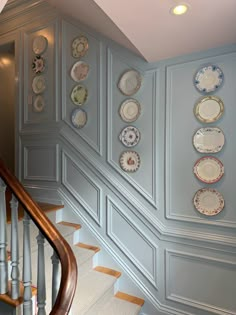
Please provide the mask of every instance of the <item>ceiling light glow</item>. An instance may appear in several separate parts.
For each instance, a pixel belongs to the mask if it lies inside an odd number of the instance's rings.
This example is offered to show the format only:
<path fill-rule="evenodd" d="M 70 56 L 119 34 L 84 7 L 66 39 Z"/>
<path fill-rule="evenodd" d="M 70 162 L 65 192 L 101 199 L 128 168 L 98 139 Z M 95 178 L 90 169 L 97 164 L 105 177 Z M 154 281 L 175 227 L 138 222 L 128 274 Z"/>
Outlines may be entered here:
<path fill-rule="evenodd" d="M 189 7 L 187 4 L 179 4 L 177 5 L 171 9 L 171 13 L 175 15 L 182 15 L 186 13 L 188 11 Z"/>

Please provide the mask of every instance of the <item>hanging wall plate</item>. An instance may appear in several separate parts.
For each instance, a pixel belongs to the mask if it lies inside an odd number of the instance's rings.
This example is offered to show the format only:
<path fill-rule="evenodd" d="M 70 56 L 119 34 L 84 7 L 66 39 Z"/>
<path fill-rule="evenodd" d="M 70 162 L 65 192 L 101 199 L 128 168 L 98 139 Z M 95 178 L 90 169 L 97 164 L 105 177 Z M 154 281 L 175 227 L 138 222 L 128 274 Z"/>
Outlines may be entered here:
<path fill-rule="evenodd" d="M 126 126 L 121 132 L 119 138 L 121 142 L 122 142 L 124 146 L 129 147 L 133 147 L 139 143 L 140 139 L 141 136 L 139 131 L 136 127 L 132 126 Z"/>
<path fill-rule="evenodd" d="M 47 48 L 48 42 L 46 37 L 40 35 L 40 36 L 35 37 L 33 41 L 33 47 L 32 45 L 33 50 L 36 55 L 42 54 Z"/>
<path fill-rule="evenodd" d="M 83 57 L 86 53 L 89 47 L 88 40 L 85 36 L 81 35 L 73 40 L 72 45 L 72 55 L 74 58 L 78 58 Z"/>
<path fill-rule="evenodd" d="M 78 85 L 74 87 L 71 93 L 71 99 L 74 104 L 77 105 L 81 106 L 82 105 L 86 102 L 88 96 L 88 92 L 86 88 L 87 87 L 85 87 L 81 85 Z"/>
<path fill-rule="evenodd" d="M 211 123 L 217 121 L 223 114 L 224 110 L 224 106 L 223 102 L 219 97 L 215 96 L 208 96 L 201 98 L 196 104 L 194 109 L 194 113 L 197 119 L 202 122 L 205 123 Z"/>
<path fill-rule="evenodd" d="M 138 71 L 133 70 L 129 70 L 124 73 L 119 80 L 118 85 L 118 87 L 123 94 L 127 96 L 130 96 L 134 94 L 139 90 L 141 86 L 142 78 Z"/>
<path fill-rule="evenodd" d="M 79 82 L 85 80 L 87 78 L 89 70 L 89 65 L 83 61 L 77 61 L 73 66 L 71 70 L 71 77 L 75 82 Z"/>
<path fill-rule="evenodd" d="M 133 122 L 137 120 L 140 115 L 141 111 L 141 107 L 139 102 L 137 100 L 133 99 L 126 99 L 121 105 L 119 111 L 119 113 L 123 121 L 128 122 Z"/>
<path fill-rule="evenodd" d="M 83 127 L 84 127 L 87 122 L 87 114 L 84 110 L 80 109 L 76 108 L 78 109 L 74 109 L 71 115 L 71 121 L 73 125 L 75 128 L 79 128 L 79 129 Z"/>
<path fill-rule="evenodd" d="M 196 150 L 201 153 L 216 153 L 222 150 L 223 146 L 224 146 L 225 138 L 223 133 L 221 129 L 217 127 L 208 127 L 204 128 L 199 128 L 193 137 L 193 144 Z"/>
<path fill-rule="evenodd" d="M 32 88 L 34 93 L 37 94 L 43 93 L 46 88 L 46 86 L 45 77 L 43 75 L 39 75 L 39 76 L 34 77 L 32 84 Z"/>
<path fill-rule="evenodd" d="M 38 74 L 42 73 L 45 69 L 45 59 L 39 55 L 38 55 L 33 59 L 32 66 L 32 70 L 37 74 Z"/>
<path fill-rule="evenodd" d="M 224 167 L 221 161 L 218 159 L 212 156 L 205 156 L 199 159 L 198 159 L 194 166 L 194 173 L 197 178 L 201 181 L 208 184 L 212 184 L 217 182 L 221 179 L 224 174 Z"/>
<path fill-rule="evenodd" d="M 138 153 L 134 151 L 125 151 L 121 154 L 120 159 L 120 165 L 123 170 L 127 172 L 135 172 L 139 169 L 140 165 L 140 157 Z"/>
<path fill-rule="evenodd" d="M 213 92 L 219 89 L 219 88 L 223 83 L 224 76 L 222 71 L 218 66 L 212 65 L 208 65 L 198 70 L 194 78 L 194 84 L 197 90 L 202 93 L 205 94 Z"/>
<path fill-rule="evenodd" d="M 203 188 L 199 190 L 198 190 L 195 195 L 193 199 L 193 203 L 197 211 L 207 216 L 212 216 L 216 215 L 223 210 L 224 206 L 224 199 L 222 195 L 215 189 L 209 188 Z"/>

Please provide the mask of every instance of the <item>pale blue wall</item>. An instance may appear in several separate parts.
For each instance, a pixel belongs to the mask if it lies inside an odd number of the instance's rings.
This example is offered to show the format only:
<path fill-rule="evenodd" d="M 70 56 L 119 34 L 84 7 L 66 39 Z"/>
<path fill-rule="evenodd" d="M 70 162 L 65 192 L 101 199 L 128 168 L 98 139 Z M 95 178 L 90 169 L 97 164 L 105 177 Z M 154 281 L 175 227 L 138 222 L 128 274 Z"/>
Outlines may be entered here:
<path fill-rule="evenodd" d="M 19 128 L 21 179 L 34 196 L 46 201 L 54 201 L 61 197 L 91 227 L 122 262 L 122 266 L 141 289 L 148 303 L 154 305 L 156 311 L 148 315 L 163 314 L 223 314 L 234 315 L 236 308 L 235 296 L 236 288 L 236 239 L 235 234 L 236 212 L 234 193 L 236 181 L 234 159 L 236 148 L 234 127 L 236 90 L 236 46 L 226 47 L 160 62 L 155 64 L 149 64 L 126 50 L 67 18 L 60 20 L 44 17 L 44 21 L 34 21 L 20 29 L 24 54 L 24 72 L 24 90 L 19 118 Z M 226 144 L 222 152 L 217 155 L 225 165 L 225 177 L 215 186 L 225 197 L 225 209 L 218 216 L 210 218 L 201 216 L 192 205 L 193 194 L 203 186 L 193 175 L 192 169 L 196 159 L 202 156 L 192 147 L 192 137 L 196 129 L 202 126 L 195 118 L 193 112 L 194 105 L 201 96 L 193 86 L 193 77 L 197 69 L 207 63 L 214 63 L 223 70 L 225 77 L 224 86 L 216 93 L 225 103 L 225 114 L 216 124 L 225 132 Z M 141 166 L 138 172 L 131 174 L 123 172 L 119 165 L 119 156 L 124 149 L 118 138 L 119 133 L 126 124 L 120 119 L 118 112 L 119 106 L 126 97 L 119 92 L 117 85 L 120 75 L 128 69 L 137 69 L 143 77 L 142 87 L 134 97 L 141 103 L 142 114 L 134 124 L 141 131 L 141 142 L 134 148 L 141 156 Z M 91 65 L 89 77 L 84 82 L 89 92 L 88 101 L 82 106 L 89 116 L 85 128 L 78 130 L 72 127 L 69 114 L 76 106 L 70 101 L 70 92 L 75 84 L 70 77 L 70 69 L 76 60 L 71 55 L 71 41 L 82 33 L 89 39 L 89 51 L 82 59 Z M 47 81 L 47 89 L 44 95 L 46 102 L 45 112 L 33 113 L 31 99 L 32 92 L 31 85 L 32 79 L 31 62 L 33 58 L 32 45 L 33 37 L 42 34 L 50 39 L 48 48 L 44 56 L 48 62 L 45 74 Z"/>

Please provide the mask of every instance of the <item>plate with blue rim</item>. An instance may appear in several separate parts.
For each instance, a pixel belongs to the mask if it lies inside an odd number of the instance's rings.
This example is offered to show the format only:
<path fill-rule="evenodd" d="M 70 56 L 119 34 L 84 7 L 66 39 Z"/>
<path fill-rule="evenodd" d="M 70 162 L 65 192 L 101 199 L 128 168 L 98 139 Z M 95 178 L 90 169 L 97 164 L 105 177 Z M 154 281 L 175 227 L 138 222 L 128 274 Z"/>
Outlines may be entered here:
<path fill-rule="evenodd" d="M 198 70 L 195 75 L 194 78 L 194 84 L 196 88 L 199 92 L 203 94 L 207 94 L 213 92 L 214 92 L 219 89 L 222 85 L 224 81 L 224 76 L 223 72 L 218 66 L 214 65 L 206 65 Z"/>

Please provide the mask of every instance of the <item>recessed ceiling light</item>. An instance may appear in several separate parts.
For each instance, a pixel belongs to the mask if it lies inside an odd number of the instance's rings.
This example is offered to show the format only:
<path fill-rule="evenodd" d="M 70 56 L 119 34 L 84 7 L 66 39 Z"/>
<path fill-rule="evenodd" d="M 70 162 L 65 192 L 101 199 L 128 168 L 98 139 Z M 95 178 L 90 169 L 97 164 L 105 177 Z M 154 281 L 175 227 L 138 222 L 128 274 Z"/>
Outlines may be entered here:
<path fill-rule="evenodd" d="M 171 13 L 175 15 L 182 15 L 186 13 L 188 11 L 189 7 L 187 4 L 179 4 L 175 6 L 176 7 L 171 8 Z"/>

